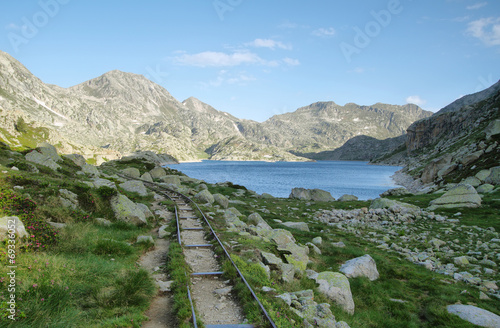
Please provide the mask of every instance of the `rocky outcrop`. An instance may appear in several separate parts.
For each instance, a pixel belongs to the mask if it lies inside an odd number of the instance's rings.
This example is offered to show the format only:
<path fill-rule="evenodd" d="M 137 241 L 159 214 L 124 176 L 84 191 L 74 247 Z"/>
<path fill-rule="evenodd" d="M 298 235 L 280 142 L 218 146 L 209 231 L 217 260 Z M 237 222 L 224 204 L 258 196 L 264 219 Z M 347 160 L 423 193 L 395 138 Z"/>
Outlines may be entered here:
<path fill-rule="evenodd" d="M 354 314 L 355 306 L 350 288 L 349 282 L 346 276 L 341 273 L 335 272 L 321 272 L 321 273 L 310 276 L 319 284 L 318 291 L 323 294 L 327 297 L 334 302 L 349 314 Z"/>
<path fill-rule="evenodd" d="M 213 197 L 214 197 L 214 201 L 223 208 L 228 208 L 229 204 L 229 199 L 225 196 L 221 194 L 214 194 Z"/>
<path fill-rule="evenodd" d="M 125 182 L 120 184 L 119 183 L 119 187 L 129 192 L 134 192 L 140 195 L 141 196 L 147 196 L 148 192 L 147 188 L 145 186 L 141 181 L 133 180 L 129 180 Z"/>
<path fill-rule="evenodd" d="M 295 229 L 308 232 L 310 231 L 308 226 L 307 223 L 303 222 L 283 222 L 282 224 L 289 228 Z"/>
<path fill-rule="evenodd" d="M 215 200 L 213 195 L 207 190 L 202 190 L 194 196 L 195 199 L 202 203 L 207 203 L 211 204 L 214 203 Z"/>
<path fill-rule="evenodd" d="M 60 195 L 59 201 L 60 200 L 62 206 L 68 208 L 76 209 L 79 205 L 78 199 L 78 195 L 68 190 L 64 189 L 60 189 L 59 191 Z"/>
<path fill-rule="evenodd" d="M 36 150 L 34 150 L 25 155 L 25 159 L 30 162 L 31 162 L 45 166 L 55 170 L 59 169 L 61 166 L 57 163 L 62 161 L 62 158 L 59 156 L 55 147 L 47 143 L 43 143 L 38 146 Z"/>

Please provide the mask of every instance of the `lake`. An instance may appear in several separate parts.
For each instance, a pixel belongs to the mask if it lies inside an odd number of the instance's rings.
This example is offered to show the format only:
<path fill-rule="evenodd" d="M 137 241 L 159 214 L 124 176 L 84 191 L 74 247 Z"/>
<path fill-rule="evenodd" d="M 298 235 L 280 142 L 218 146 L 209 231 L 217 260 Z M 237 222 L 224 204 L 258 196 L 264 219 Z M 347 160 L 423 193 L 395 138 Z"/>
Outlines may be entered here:
<path fill-rule="evenodd" d="M 318 188 L 329 191 L 335 199 L 345 194 L 352 194 L 363 200 L 378 198 L 379 194 L 389 189 L 397 187 L 390 177 L 402 167 L 388 166 L 368 165 L 368 162 L 350 161 L 287 162 L 232 161 L 212 161 L 206 160 L 201 162 L 166 165 L 191 177 L 204 180 L 209 183 L 229 181 L 235 184 L 242 185 L 261 194 L 265 192 L 277 197 L 288 197 L 293 187 L 300 187 L 310 189 Z"/>

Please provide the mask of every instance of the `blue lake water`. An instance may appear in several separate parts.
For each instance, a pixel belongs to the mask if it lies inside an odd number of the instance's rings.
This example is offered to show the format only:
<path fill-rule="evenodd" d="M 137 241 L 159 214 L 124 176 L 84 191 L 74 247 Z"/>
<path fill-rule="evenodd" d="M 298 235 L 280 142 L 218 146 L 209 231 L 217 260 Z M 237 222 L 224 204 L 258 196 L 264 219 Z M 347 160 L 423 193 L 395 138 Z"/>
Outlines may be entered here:
<path fill-rule="evenodd" d="M 353 161 L 286 162 L 224 161 L 204 161 L 200 162 L 166 165 L 180 171 L 191 177 L 204 180 L 209 183 L 229 181 L 235 184 L 242 185 L 260 194 L 265 192 L 277 197 L 288 197 L 293 187 L 301 187 L 309 189 L 319 188 L 328 191 L 337 199 L 344 194 L 352 194 L 363 200 L 377 198 L 380 193 L 397 186 L 390 177 L 402 167 L 369 165 L 365 162 Z"/>

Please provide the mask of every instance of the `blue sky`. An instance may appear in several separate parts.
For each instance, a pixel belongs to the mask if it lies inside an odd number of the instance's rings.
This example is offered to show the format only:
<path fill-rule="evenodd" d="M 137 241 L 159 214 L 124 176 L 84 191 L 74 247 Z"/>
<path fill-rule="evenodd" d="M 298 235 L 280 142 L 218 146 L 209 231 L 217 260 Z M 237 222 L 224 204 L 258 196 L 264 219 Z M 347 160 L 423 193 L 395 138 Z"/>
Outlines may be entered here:
<path fill-rule="evenodd" d="M 284 0 L 168 0 L 161 1 L 73 0 L 3 1 L 0 13 L 0 49 L 9 53 L 45 82 L 65 87 L 75 85 L 114 69 L 140 74 L 163 86 L 180 101 L 192 96 L 238 117 L 262 121 L 274 115 L 292 111 L 317 101 L 333 101 L 342 105 L 350 101 L 364 106 L 380 102 L 395 104 L 415 103 L 428 110 L 436 111 L 461 96 L 486 88 L 500 79 L 500 0 L 354 0 L 348 1 L 314 0 L 310 1 Z"/>

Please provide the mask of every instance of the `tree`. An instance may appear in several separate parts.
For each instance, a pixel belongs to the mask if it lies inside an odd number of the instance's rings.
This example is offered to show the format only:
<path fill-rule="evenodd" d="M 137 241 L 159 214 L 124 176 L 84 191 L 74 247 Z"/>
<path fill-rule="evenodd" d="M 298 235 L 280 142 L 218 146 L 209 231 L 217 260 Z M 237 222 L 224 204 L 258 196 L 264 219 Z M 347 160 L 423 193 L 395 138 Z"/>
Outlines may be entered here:
<path fill-rule="evenodd" d="M 28 131 L 28 126 L 27 124 L 22 117 L 19 117 L 15 125 L 16 132 L 17 131 L 21 133 L 24 133 Z"/>

